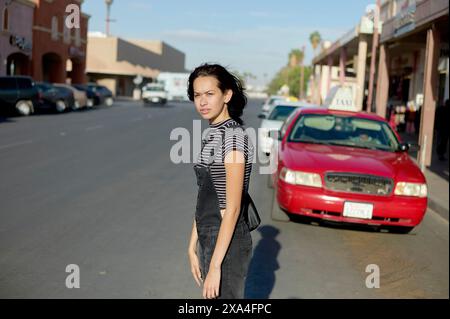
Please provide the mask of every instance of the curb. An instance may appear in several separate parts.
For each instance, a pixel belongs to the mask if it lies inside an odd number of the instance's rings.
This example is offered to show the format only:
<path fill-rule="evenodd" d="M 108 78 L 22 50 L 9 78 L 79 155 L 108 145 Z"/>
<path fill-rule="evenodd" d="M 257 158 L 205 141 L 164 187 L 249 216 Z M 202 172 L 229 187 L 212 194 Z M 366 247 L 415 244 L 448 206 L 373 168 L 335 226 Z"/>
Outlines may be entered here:
<path fill-rule="evenodd" d="M 446 220 L 449 221 L 449 209 L 448 202 L 446 207 L 445 204 L 447 203 L 442 203 L 444 202 L 440 200 L 429 196 L 428 199 L 428 208 L 432 209 L 433 210 Z"/>

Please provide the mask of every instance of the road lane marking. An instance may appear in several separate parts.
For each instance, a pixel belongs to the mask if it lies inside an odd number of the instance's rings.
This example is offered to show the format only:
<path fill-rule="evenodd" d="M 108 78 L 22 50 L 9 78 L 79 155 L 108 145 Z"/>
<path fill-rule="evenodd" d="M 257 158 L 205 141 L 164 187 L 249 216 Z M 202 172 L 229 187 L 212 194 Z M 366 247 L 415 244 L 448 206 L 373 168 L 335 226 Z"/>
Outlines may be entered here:
<path fill-rule="evenodd" d="M 100 129 L 104 127 L 103 125 L 98 125 L 90 127 L 89 127 L 84 130 L 89 131 Z"/>
<path fill-rule="evenodd" d="M 20 142 L 8 144 L 1 146 L 0 145 L 0 150 L 12 147 L 24 145 L 33 143 L 33 141 L 32 140 L 28 140 L 26 141 Z"/>

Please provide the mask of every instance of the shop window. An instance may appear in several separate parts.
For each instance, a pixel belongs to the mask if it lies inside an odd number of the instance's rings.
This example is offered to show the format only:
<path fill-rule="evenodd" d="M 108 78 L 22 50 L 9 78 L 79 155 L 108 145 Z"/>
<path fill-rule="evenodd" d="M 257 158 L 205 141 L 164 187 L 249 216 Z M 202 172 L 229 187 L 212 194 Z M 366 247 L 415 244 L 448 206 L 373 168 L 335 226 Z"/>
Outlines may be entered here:
<path fill-rule="evenodd" d="M 52 33 L 52 40 L 58 40 L 58 19 L 55 15 L 52 19 L 51 25 L 52 25 L 51 31 Z"/>
<path fill-rule="evenodd" d="M 71 29 L 68 28 L 66 24 L 67 23 L 64 23 L 63 26 L 63 39 L 64 43 L 69 44 L 71 43 Z M 68 16 L 64 16 L 64 17 L 63 21 L 65 22 L 66 21 L 67 17 Z"/>
<path fill-rule="evenodd" d="M 4 31 L 8 31 L 9 29 L 9 10 L 6 8 L 4 8 L 3 11 L 2 28 Z"/>
<path fill-rule="evenodd" d="M 75 28 L 75 44 L 78 48 L 79 47 L 81 46 L 81 32 L 80 28 Z"/>

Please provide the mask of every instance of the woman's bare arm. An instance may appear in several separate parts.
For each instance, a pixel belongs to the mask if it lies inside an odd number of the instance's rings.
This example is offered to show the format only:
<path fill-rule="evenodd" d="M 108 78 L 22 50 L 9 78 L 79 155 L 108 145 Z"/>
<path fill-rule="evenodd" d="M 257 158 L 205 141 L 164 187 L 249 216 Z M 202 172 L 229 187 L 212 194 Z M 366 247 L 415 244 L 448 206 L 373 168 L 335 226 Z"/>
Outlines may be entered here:
<path fill-rule="evenodd" d="M 198 286 L 201 286 L 201 283 L 203 279 L 201 275 L 200 266 L 197 253 L 197 248 L 198 236 L 196 226 L 196 222 L 194 218 L 194 220 L 188 249 L 188 253 L 191 269 L 192 274 Z"/>

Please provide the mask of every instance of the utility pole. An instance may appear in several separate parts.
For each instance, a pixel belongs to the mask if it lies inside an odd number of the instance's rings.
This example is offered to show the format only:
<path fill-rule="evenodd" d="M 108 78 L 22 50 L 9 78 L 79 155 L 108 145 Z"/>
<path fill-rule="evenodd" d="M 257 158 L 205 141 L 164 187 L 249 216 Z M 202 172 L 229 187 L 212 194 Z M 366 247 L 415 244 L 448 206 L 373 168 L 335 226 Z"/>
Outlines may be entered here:
<path fill-rule="evenodd" d="M 114 21 L 110 19 L 110 12 L 111 6 L 113 2 L 113 0 L 105 0 L 105 1 L 107 8 L 106 25 L 106 36 L 109 37 L 110 35 L 110 22 Z"/>
<path fill-rule="evenodd" d="M 374 22 L 373 41 L 372 45 L 371 64 L 370 69 L 369 88 L 366 112 L 371 112 L 373 99 L 375 72 L 376 61 L 379 39 L 379 23 L 380 19 L 381 1 L 377 0 L 376 5 L 374 12 Z"/>
<path fill-rule="evenodd" d="M 305 46 L 302 46 L 302 55 L 303 57 L 300 62 L 300 83 L 299 94 L 299 98 L 301 101 L 304 97 L 304 68 L 305 50 Z"/>

